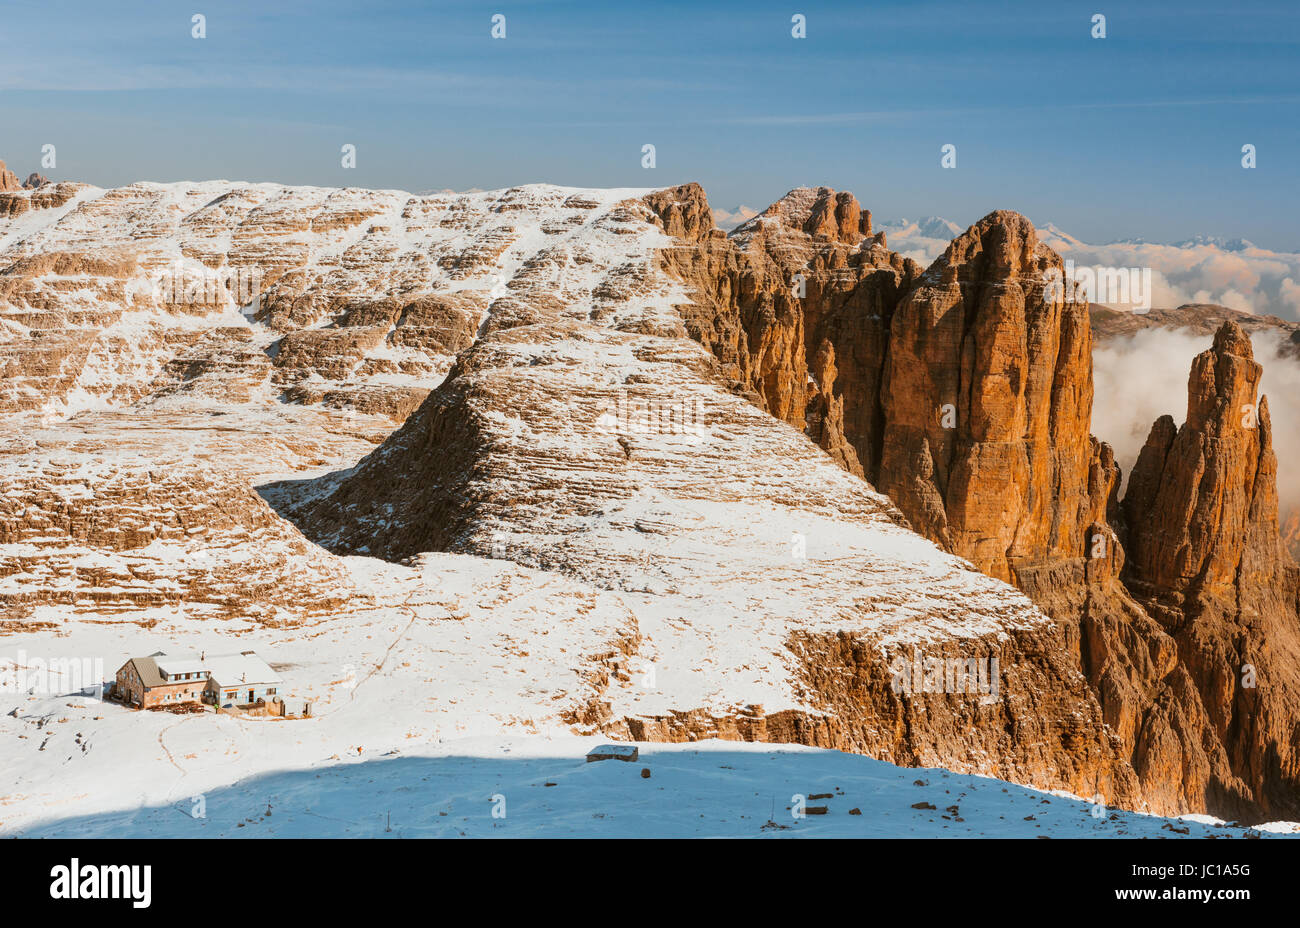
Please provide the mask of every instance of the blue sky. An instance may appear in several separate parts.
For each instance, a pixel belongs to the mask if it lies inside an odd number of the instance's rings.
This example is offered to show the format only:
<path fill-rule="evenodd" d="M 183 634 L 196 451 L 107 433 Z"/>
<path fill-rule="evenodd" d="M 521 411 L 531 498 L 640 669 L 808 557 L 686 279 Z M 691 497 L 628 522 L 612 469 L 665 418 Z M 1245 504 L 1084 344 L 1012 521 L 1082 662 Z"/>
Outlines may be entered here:
<path fill-rule="evenodd" d="M 664 186 L 696 179 L 717 207 L 764 206 L 794 186 L 817 183 L 853 191 L 880 219 L 938 214 L 965 225 L 995 208 L 1011 208 L 1095 242 L 1134 236 L 1170 241 L 1199 233 L 1248 238 L 1267 247 L 1300 251 L 1300 4 L 1293 2 L 937 2 L 773 3 L 531 2 L 157 2 L 10 2 L 5 3 L 4 51 L 0 58 L 0 156 L 22 175 L 38 168 L 42 144 L 57 145 L 58 167 L 46 175 L 110 186 L 137 180 L 227 179 L 408 189 L 491 188 L 538 181 L 587 186 Z M 957 169 L 940 168 L 940 146 L 957 145 Z M 191 14 L 207 17 L 207 39 L 191 39 Z M 489 37 L 493 13 L 506 15 L 506 40 Z M 1241 145 L 1257 146 L 1258 168 L 1241 168 Z M 792 14 L 807 16 L 807 39 L 790 37 Z M 342 144 L 357 145 L 357 168 L 340 167 Z M 656 145 L 657 168 L 641 168 L 641 145 Z M 1107 38 L 1091 38 L 1093 13 L 1106 14 Z"/>

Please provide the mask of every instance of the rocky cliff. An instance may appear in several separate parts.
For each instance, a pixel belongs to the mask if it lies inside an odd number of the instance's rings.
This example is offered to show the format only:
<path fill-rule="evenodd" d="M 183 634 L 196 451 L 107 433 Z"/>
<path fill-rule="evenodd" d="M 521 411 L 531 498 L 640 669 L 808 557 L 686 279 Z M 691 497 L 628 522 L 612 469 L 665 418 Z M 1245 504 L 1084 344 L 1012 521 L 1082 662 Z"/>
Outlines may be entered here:
<path fill-rule="evenodd" d="M 1017 213 L 995 212 L 960 235 L 929 270 L 895 255 L 852 194 L 803 187 L 724 235 L 697 184 L 654 192 L 533 187 L 441 196 L 213 182 L 104 189 L 64 183 L 0 192 L 0 296 L 7 381 L 0 397 L 0 629 L 103 620 L 131 622 L 249 619 L 268 625 L 354 620 L 373 603 L 430 626 L 461 620 L 406 605 L 427 583 L 440 582 L 439 603 L 467 597 L 473 610 L 531 615 L 527 642 L 493 630 L 463 656 L 489 691 L 502 654 L 547 653 L 548 695 L 518 686 L 516 713 L 642 739 L 757 738 L 838 747 L 905 763 L 942 765 L 1163 811 L 1295 818 L 1295 570 L 1279 550 L 1267 404 L 1250 434 L 1235 432 L 1228 410 L 1254 393 L 1249 345 L 1228 331 L 1192 377 L 1196 412 L 1181 429 L 1162 419 L 1122 504 L 1111 450 L 1088 434 L 1092 396 L 1087 308 L 1043 283 L 1061 263 Z M 490 585 L 462 595 L 463 577 L 509 561 Z M 577 624 L 590 630 L 581 648 L 540 642 Z M 402 602 L 366 578 L 401 574 Z M 432 582 L 420 556 L 451 551 Z"/>
<path fill-rule="evenodd" d="M 1187 668 L 1206 711 L 1210 733 L 1221 746 L 1243 793 L 1268 815 L 1292 815 L 1300 805 L 1295 786 L 1300 775 L 1300 727 L 1295 716 L 1300 700 L 1300 623 L 1297 619 L 1297 569 L 1278 534 L 1277 468 L 1267 398 L 1257 396 L 1262 367 L 1254 361 L 1250 339 L 1234 321 L 1226 321 L 1214 336 L 1213 345 L 1195 359 L 1189 379 L 1186 418 L 1179 428 L 1169 416 L 1157 420 L 1133 470 L 1122 507 L 1129 557 L 1123 576 L 1127 586 L 1176 643 L 1180 662 Z"/>
<path fill-rule="evenodd" d="M 573 722 L 640 739 L 757 738 L 860 750 L 904 763 L 944 763 L 1136 804 L 1136 781 L 1055 624 L 1009 587 L 979 573 L 905 529 L 899 510 L 848 469 L 856 450 L 840 430 L 843 454 L 833 460 L 780 419 L 805 424 L 807 410 L 847 389 L 845 379 L 825 376 L 813 389 L 786 368 L 805 357 L 804 322 L 786 276 L 798 257 L 767 261 L 793 223 L 824 275 L 809 275 L 807 292 L 824 294 L 820 317 L 808 323 L 830 354 L 854 343 L 827 319 L 853 320 L 856 308 L 893 298 L 910 270 L 878 244 L 863 250 L 844 245 L 870 226 L 853 199 L 819 191 L 737 235 L 752 238 L 752 265 L 713 225 L 702 191 L 692 186 L 628 201 L 603 215 L 583 240 L 589 258 L 560 299 L 533 281 L 516 279 L 508 299 L 491 305 L 479 340 L 459 356 L 449 377 L 392 437 L 354 468 L 320 481 L 268 490 L 305 531 L 337 551 L 403 559 L 431 549 L 490 555 L 577 578 L 619 593 L 638 630 L 598 675 L 600 694 L 569 716 Z M 960 666 L 994 674 L 998 691 L 940 682 L 945 669 Z M 690 272 L 690 286 L 707 285 L 715 300 L 699 304 L 660 263 Z M 916 662 L 916 687 L 894 688 L 896 671 Z M 863 358 L 877 377 L 883 358 Z M 708 353 L 686 335 L 712 342 Z M 747 294 L 739 308 L 723 297 Z"/>
<path fill-rule="evenodd" d="M 825 189 L 798 189 L 724 240 L 693 225 L 689 217 L 706 215 L 700 190 L 688 186 L 647 199 L 678 244 L 664 253 L 663 266 L 690 286 L 695 303 L 683 310 L 690 331 L 732 370 L 758 404 L 791 424 L 800 424 L 835 460 L 888 494 L 918 531 L 990 574 L 1018 585 L 1060 623 L 1067 649 L 1086 675 L 1153 808 L 1253 816 L 1296 814 L 1297 772 L 1293 759 L 1300 705 L 1290 681 L 1296 616 L 1293 570 L 1279 545 L 1272 485 L 1266 404 L 1261 404 L 1258 429 L 1237 443 L 1183 437 L 1175 454 L 1173 422 L 1158 423 L 1121 510 L 1118 468 L 1109 447 L 1089 434 L 1092 398 L 1090 308 L 1059 285 L 1062 263 L 1021 215 L 996 211 L 966 231 L 923 273 L 888 252 L 853 197 Z M 1188 642 L 1183 626 L 1205 610 L 1185 607 L 1186 592 L 1153 584 L 1231 576 L 1247 568 L 1255 586 Z M 1242 672 L 1244 640 L 1258 641 L 1261 620 L 1277 642 L 1267 660 L 1274 685 L 1267 706 L 1229 683 Z M 1224 370 L 1216 383 L 1231 394 L 1220 405 L 1250 405 L 1257 380 Z M 1229 532 L 1206 531 L 1208 515 L 1193 523 L 1177 514 L 1207 511 L 1228 519 Z M 1189 409 L 1188 436 L 1203 436 L 1206 412 Z M 1193 393 L 1214 396 L 1216 380 L 1193 373 Z M 1220 334 L 1215 351 L 1242 352 L 1240 340 Z M 1126 539 L 1136 554 L 1126 570 Z"/>
<path fill-rule="evenodd" d="M 1095 304 L 1089 307 L 1096 344 L 1122 353 L 1128 350 L 1128 339 L 1140 332 L 1155 329 L 1202 337 L 1207 344 L 1226 321 L 1233 321 L 1251 339 L 1259 332 L 1263 340 L 1255 339 L 1255 348 L 1266 355 L 1277 354 L 1269 374 L 1280 379 L 1273 382 L 1285 384 L 1291 372 L 1276 368 L 1289 362 L 1300 363 L 1300 324 L 1272 316 L 1241 311 L 1214 304 L 1185 304 L 1173 309 L 1156 308 L 1142 314 L 1117 311 Z M 1284 544 L 1293 559 L 1300 559 L 1300 502 L 1294 491 L 1279 494 L 1279 528 Z M 1274 390 L 1275 400 L 1279 391 Z"/>
<path fill-rule="evenodd" d="M 1086 306 L 1049 291 L 1050 272 L 1061 272 L 1062 260 L 1038 242 L 1031 224 L 1019 214 L 996 211 L 958 237 L 924 274 L 895 311 L 890 333 L 887 375 L 883 388 L 885 451 L 876 484 L 904 507 L 918 529 L 992 575 L 1013 581 L 1018 566 L 1081 556 L 1089 526 L 1103 519 L 1109 490 L 1107 479 L 1089 480 L 1095 468 L 1102 468 L 1102 449 L 1088 436 L 1091 411 L 1090 340 Z"/>
<path fill-rule="evenodd" d="M 29 176 L 26 181 L 20 182 L 18 176 L 6 166 L 4 161 L 0 160 L 0 191 L 13 191 L 25 189 L 34 189 L 49 183 L 49 179 L 33 171 Z"/>
<path fill-rule="evenodd" d="M 852 195 L 823 188 L 799 188 L 726 236 L 714 228 L 703 190 L 697 185 L 686 185 L 646 197 L 658 223 L 679 242 L 659 253 L 664 271 L 688 284 L 690 301 L 679 307 L 688 333 L 708 348 L 765 411 L 802 430 L 852 474 L 871 478 L 876 474 L 882 452 L 881 388 L 891 314 L 921 268 L 886 249 L 884 233 L 872 234 L 871 218 Z"/>

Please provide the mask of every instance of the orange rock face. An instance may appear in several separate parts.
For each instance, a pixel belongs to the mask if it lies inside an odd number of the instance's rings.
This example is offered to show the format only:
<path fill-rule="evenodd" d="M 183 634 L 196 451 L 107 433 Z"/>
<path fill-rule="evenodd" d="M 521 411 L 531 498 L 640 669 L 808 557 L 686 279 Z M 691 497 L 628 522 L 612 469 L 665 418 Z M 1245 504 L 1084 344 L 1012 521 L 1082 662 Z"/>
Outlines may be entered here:
<path fill-rule="evenodd" d="M 703 190 L 695 184 L 653 194 L 645 199 L 666 230 L 683 241 L 660 254 L 665 270 L 689 284 L 693 302 L 680 307 L 688 332 L 720 358 L 743 391 L 774 416 L 804 431 L 842 466 L 858 476 L 873 477 L 880 459 L 883 421 L 879 402 L 891 314 L 921 268 L 884 248 L 884 233 L 872 236 L 870 215 L 852 195 L 823 188 L 798 188 L 727 236 L 715 229 Z"/>
<path fill-rule="evenodd" d="M 688 186 L 612 208 L 620 219 L 588 234 L 587 290 L 559 303 L 548 287 L 517 287 L 511 301 L 495 301 L 477 341 L 459 355 L 450 375 L 381 447 L 338 478 L 267 489 L 308 536 L 340 553 L 366 553 L 397 561 L 432 550 L 506 558 L 614 590 L 633 618 L 623 644 L 593 672 L 594 695 L 568 717 L 573 725 L 646 741 L 716 737 L 788 741 L 855 751 L 905 764 L 944 765 L 1136 804 L 1136 779 L 1068 647 L 1064 632 L 1023 595 L 905 529 L 901 512 L 847 469 L 858 453 L 846 428 L 829 456 L 792 427 L 829 396 L 839 403 L 860 396 L 849 379 L 826 371 L 879 371 L 885 355 L 855 354 L 859 332 L 883 332 L 883 318 L 866 330 L 848 323 L 895 298 L 907 268 L 875 242 L 859 249 L 839 239 L 863 237 L 867 219 L 850 196 L 799 190 L 730 240 L 716 233 L 702 190 Z M 997 692 L 895 690 L 891 668 L 898 659 L 996 667 Z M 631 670 L 650 659 L 676 680 L 647 697 Z M 807 313 L 789 278 L 796 270 L 806 273 Z M 556 621 L 608 622 L 609 612 Z M 776 706 L 771 682 L 791 688 Z M 714 355 L 686 336 L 710 338 Z M 682 281 L 700 301 L 686 306 Z"/>
<path fill-rule="evenodd" d="M 599 589 L 544 621 L 601 625 L 599 649 L 566 658 L 580 683 L 557 708 L 573 725 L 647 738 L 748 737 L 840 747 L 906 763 L 950 766 L 1172 813 L 1200 811 L 1257 819 L 1300 817 L 1297 572 L 1279 541 L 1272 425 L 1246 335 L 1226 325 L 1192 370 L 1187 422 L 1157 421 L 1121 504 L 1111 448 L 1089 434 L 1092 388 L 1088 308 L 1046 285 L 1062 264 L 1021 215 L 996 211 L 959 236 L 928 271 L 892 252 L 851 193 L 802 187 L 726 235 L 697 184 L 637 197 L 543 186 L 449 197 L 229 184 L 139 184 L 111 192 L 63 182 L 24 190 L 0 172 L 0 222 L 20 218 L 0 269 L 0 309 L 5 321 L 0 615 L 121 613 L 182 605 L 204 618 L 253 613 L 269 626 L 356 599 L 347 566 L 322 549 L 397 560 L 437 551 L 515 561 L 558 590 Z M 939 660 L 1000 662 L 999 693 L 900 693 L 890 688 L 890 660 L 919 652 Z M 179 297 L 166 278 L 175 265 L 197 274 L 258 270 L 257 301 L 218 281 L 212 301 Z M 631 662 L 661 662 L 668 673 L 659 693 L 637 685 Z M 529 610 L 536 588 L 500 592 Z"/>
<path fill-rule="evenodd" d="M 1271 426 L 1266 399 L 1256 399 L 1263 368 L 1254 360 L 1250 340 L 1235 322 L 1226 322 L 1214 337 L 1214 346 L 1195 358 L 1188 383 L 1188 402 L 1185 424 L 1176 430 L 1169 416 L 1156 422 L 1131 476 L 1131 489 L 1124 500 L 1124 512 L 1129 524 L 1130 574 L 1148 593 L 1186 596 L 1191 591 L 1218 595 L 1241 582 L 1254 583 L 1271 578 L 1257 574 L 1239 579 L 1245 547 L 1269 540 L 1251 565 L 1271 575 L 1282 559 L 1277 540 L 1276 462 L 1271 449 Z"/>
<path fill-rule="evenodd" d="M 1123 505 L 1130 556 L 1124 579 L 1130 589 L 1173 638 L 1205 709 L 1210 731 L 1223 748 L 1238 782 L 1211 785 L 1237 800 L 1251 802 L 1272 818 L 1294 816 L 1299 807 L 1300 749 L 1296 716 L 1300 701 L 1300 624 L 1297 620 L 1297 569 L 1279 536 L 1275 457 L 1267 398 L 1255 397 L 1263 370 L 1254 359 L 1250 339 L 1234 321 L 1226 321 L 1214 337 L 1213 347 L 1195 358 L 1189 379 L 1186 421 L 1177 429 L 1168 415 L 1157 421 L 1137 461 Z"/>
<path fill-rule="evenodd" d="M 1119 506 L 1120 474 L 1109 446 L 1090 435 L 1092 384 L 1089 306 L 1053 283 L 1063 264 L 1019 214 L 995 211 L 962 234 L 923 275 L 870 236 L 870 218 L 851 196 L 822 188 L 797 190 L 724 239 L 712 226 L 702 191 L 688 186 L 647 198 L 677 245 L 664 253 L 663 266 L 686 281 L 696 302 L 682 309 L 689 332 L 731 367 L 739 392 L 805 433 L 846 469 L 869 480 L 892 498 L 915 529 L 993 576 L 1015 583 L 1061 624 L 1066 648 L 1088 680 L 1152 810 L 1272 818 L 1297 815 L 1296 719 L 1300 717 L 1295 572 L 1278 536 L 1276 495 L 1267 403 L 1253 404 L 1260 373 L 1241 330 L 1226 326 L 1192 372 L 1187 425 L 1158 422 Z M 1265 667 L 1272 684 L 1268 690 L 1239 683 L 1243 675 Z M 802 277 L 802 292 L 786 284 Z"/>
<path fill-rule="evenodd" d="M 1038 242 L 1032 225 L 1018 213 L 993 212 L 958 238 L 926 272 L 895 313 L 890 333 L 888 375 L 883 390 L 885 448 L 877 484 L 903 507 L 924 532 L 994 576 L 1013 581 L 1016 563 L 1081 555 L 1088 525 L 1104 514 L 1105 497 L 1095 500 L 1089 495 L 1089 474 L 1097 453 L 1089 437 L 1092 393 L 1090 365 L 1091 340 L 1086 307 L 1045 286 L 1049 271 L 1062 269 L 1060 258 Z"/>
<path fill-rule="evenodd" d="M 8 191 L 21 189 L 22 185 L 14 172 L 8 169 L 4 162 L 0 160 L 0 191 Z"/>

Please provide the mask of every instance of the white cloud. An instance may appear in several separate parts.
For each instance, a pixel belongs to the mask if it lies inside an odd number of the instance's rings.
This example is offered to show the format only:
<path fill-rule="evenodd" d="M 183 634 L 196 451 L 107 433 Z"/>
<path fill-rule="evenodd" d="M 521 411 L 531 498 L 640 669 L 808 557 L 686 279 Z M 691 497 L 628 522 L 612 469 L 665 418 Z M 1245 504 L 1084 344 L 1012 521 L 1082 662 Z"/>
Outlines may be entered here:
<path fill-rule="evenodd" d="M 1169 413 L 1180 426 L 1186 417 L 1188 378 L 1193 358 L 1213 344 L 1211 336 L 1195 336 L 1185 331 L 1153 328 L 1094 347 L 1093 356 L 1095 391 L 1091 432 L 1113 447 L 1126 480 L 1154 422 L 1160 416 Z M 1264 367 L 1260 393 L 1267 397 L 1273 429 L 1273 445 L 1278 461 L 1278 486 L 1282 513 L 1300 507 L 1300 430 L 1294 426 L 1300 413 L 1300 362 L 1282 353 L 1286 343 L 1280 335 L 1257 331 L 1251 335 L 1255 357 Z"/>
<path fill-rule="evenodd" d="M 1300 318 L 1300 286 L 1290 277 L 1286 277 L 1282 282 L 1280 288 L 1280 299 L 1283 305 L 1288 308 L 1294 317 Z"/>
<path fill-rule="evenodd" d="M 1212 303 L 1251 313 L 1276 315 L 1289 320 L 1300 320 L 1300 254 L 1275 252 L 1245 243 L 1231 250 L 1217 244 L 1166 245 L 1143 243 L 1088 244 L 1059 231 L 1049 223 L 1041 227 L 1039 236 L 1065 259 L 1072 259 L 1076 266 L 1151 268 L 1154 308 L 1172 308 L 1185 303 Z M 942 254 L 949 240 L 923 235 L 914 224 L 886 223 L 890 248 L 927 265 Z"/>

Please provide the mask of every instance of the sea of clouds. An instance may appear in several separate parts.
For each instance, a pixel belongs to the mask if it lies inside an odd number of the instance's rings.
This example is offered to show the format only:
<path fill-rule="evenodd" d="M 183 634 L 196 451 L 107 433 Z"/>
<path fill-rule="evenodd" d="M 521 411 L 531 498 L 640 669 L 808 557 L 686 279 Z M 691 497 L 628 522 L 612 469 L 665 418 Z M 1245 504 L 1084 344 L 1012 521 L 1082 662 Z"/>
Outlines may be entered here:
<path fill-rule="evenodd" d="M 1151 329 L 1093 347 L 1094 383 L 1092 433 L 1111 444 L 1127 478 L 1156 418 L 1167 413 L 1181 426 L 1186 417 L 1188 379 L 1193 358 L 1211 346 L 1211 336 L 1193 336 L 1185 330 Z M 1285 354 L 1283 337 L 1261 330 L 1251 334 L 1255 357 L 1264 370 L 1259 394 L 1268 398 L 1274 450 L 1278 460 L 1279 497 L 1283 513 L 1300 505 L 1300 430 L 1294 426 L 1300 413 L 1300 363 Z"/>
<path fill-rule="evenodd" d="M 1300 320 L 1300 254 L 1270 251 L 1246 242 L 1212 244 L 1188 243 L 1173 245 L 1128 242 L 1099 245 L 1086 244 L 1048 224 L 1039 229 L 1040 239 L 1078 267 L 1151 268 L 1151 307 L 1172 308 L 1189 303 L 1208 303 L 1257 314 L 1275 315 L 1290 321 Z M 884 224 L 890 248 L 926 266 L 943 253 L 951 239 L 925 236 L 927 222 L 932 229 L 938 222 L 932 219 L 919 223 L 900 221 Z"/>

